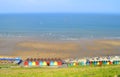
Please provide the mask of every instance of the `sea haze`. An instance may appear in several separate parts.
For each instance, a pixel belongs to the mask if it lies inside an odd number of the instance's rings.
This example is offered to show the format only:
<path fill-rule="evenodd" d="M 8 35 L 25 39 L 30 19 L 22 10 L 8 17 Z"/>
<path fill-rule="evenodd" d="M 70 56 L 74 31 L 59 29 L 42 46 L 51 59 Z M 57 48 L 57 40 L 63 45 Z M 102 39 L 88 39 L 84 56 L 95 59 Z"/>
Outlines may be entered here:
<path fill-rule="evenodd" d="M 49 13 L 51 14 L 45 13 L 47 14 L 0 14 L 0 37 L 34 37 L 46 39 L 50 39 L 69 40 L 78 40 L 82 38 L 91 39 L 96 38 L 94 39 L 99 38 L 116 39 L 120 39 L 120 15 L 116 14 L 66 14 L 61 14 Z"/>

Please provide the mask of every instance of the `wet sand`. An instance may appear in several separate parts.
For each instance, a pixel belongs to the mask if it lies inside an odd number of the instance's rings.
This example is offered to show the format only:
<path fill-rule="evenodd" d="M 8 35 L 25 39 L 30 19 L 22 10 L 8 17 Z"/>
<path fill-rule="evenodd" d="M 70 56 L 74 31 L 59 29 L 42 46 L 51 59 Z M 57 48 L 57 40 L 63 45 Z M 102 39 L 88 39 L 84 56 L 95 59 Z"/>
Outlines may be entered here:
<path fill-rule="evenodd" d="M 115 55 L 120 55 L 120 40 L 116 40 L 100 39 L 84 39 L 73 41 L 58 41 L 48 40 L 50 41 L 36 39 L 28 38 L 0 38 L 0 55 L 11 56 L 19 56 L 24 58 L 31 57 L 36 57 L 49 58 L 47 57 L 52 58 L 57 57 L 61 58 L 76 57 L 97 56 Z"/>

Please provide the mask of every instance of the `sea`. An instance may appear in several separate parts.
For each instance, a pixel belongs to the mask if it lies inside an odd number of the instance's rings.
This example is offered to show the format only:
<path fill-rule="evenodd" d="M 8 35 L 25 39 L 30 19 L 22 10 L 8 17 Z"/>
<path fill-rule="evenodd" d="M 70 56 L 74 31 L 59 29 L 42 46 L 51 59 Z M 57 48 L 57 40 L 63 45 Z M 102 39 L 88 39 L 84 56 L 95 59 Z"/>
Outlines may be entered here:
<path fill-rule="evenodd" d="M 39 39 L 56 40 L 71 40 L 88 39 L 120 39 L 120 14 L 90 14 L 84 13 L 86 14 L 78 13 L 31 13 L 27 14 L 28 13 L 24 14 L 0 14 L 0 37 L 8 37 L 6 38 L 13 37 L 20 37 L 18 38 L 27 37 L 34 37 Z"/>

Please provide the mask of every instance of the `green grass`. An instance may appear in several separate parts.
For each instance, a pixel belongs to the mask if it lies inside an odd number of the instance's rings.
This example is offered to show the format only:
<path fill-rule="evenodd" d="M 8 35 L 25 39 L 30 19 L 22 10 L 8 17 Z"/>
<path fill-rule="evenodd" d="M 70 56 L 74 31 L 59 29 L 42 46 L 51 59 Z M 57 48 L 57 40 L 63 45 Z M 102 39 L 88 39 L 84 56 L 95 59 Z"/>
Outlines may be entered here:
<path fill-rule="evenodd" d="M 15 64 L 0 64 L 0 68 L 10 68 L 12 66 L 18 66 Z"/>
<path fill-rule="evenodd" d="M 81 67 L 77 67 L 61 68 L 4 68 L 0 69 L 0 77 L 114 77 L 116 75 L 120 75 L 120 65 L 112 65 L 110 66 L 95 67 L 85 66 Z"/>

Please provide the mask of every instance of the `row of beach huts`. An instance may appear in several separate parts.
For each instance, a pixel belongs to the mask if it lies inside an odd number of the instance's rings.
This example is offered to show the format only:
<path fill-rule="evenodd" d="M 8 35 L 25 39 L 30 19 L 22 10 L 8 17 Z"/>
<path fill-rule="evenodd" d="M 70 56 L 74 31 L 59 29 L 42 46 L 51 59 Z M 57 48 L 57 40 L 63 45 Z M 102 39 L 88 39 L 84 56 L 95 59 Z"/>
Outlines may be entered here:
<path fill-rule="evenodd" d="M 71 58 L 65 60 L 65 61 L 68 65 L 69 66 L 96 66 L 109 65 L 116 65 L 120 64 L 120 56 L 105 56 L 101 57 L 86 57 L 81 59 L 77 58 L 72 59 L 74 58 Z"/>
<path fill-rule="evenodd" d="M 69 67 L 74 66 L 95 66 L 110 65 L 119 65 L 120 63 L 120 56 L 107 56 L 97 57 L 93 57 L 77 58 L 68 58 L 64 59 L 58 58 L 30 58 L 22 59 L 19 57 L 12 57 L 0 56 L 0 65 L 9 64 L 13 64 L 25 67 L 46 67 L 53 66 L 57 67 L 55 66 L 60 67 L 65 66 Z"/>
<path fill-rule="evenodd" d="M 63 61 L 59 58 L 27 58 L 24 62 L 24 64 L 23 65 L 27 67 L 30 66 L 39 66 L 37 67 L 42 66 L 62 66 Z"/>

